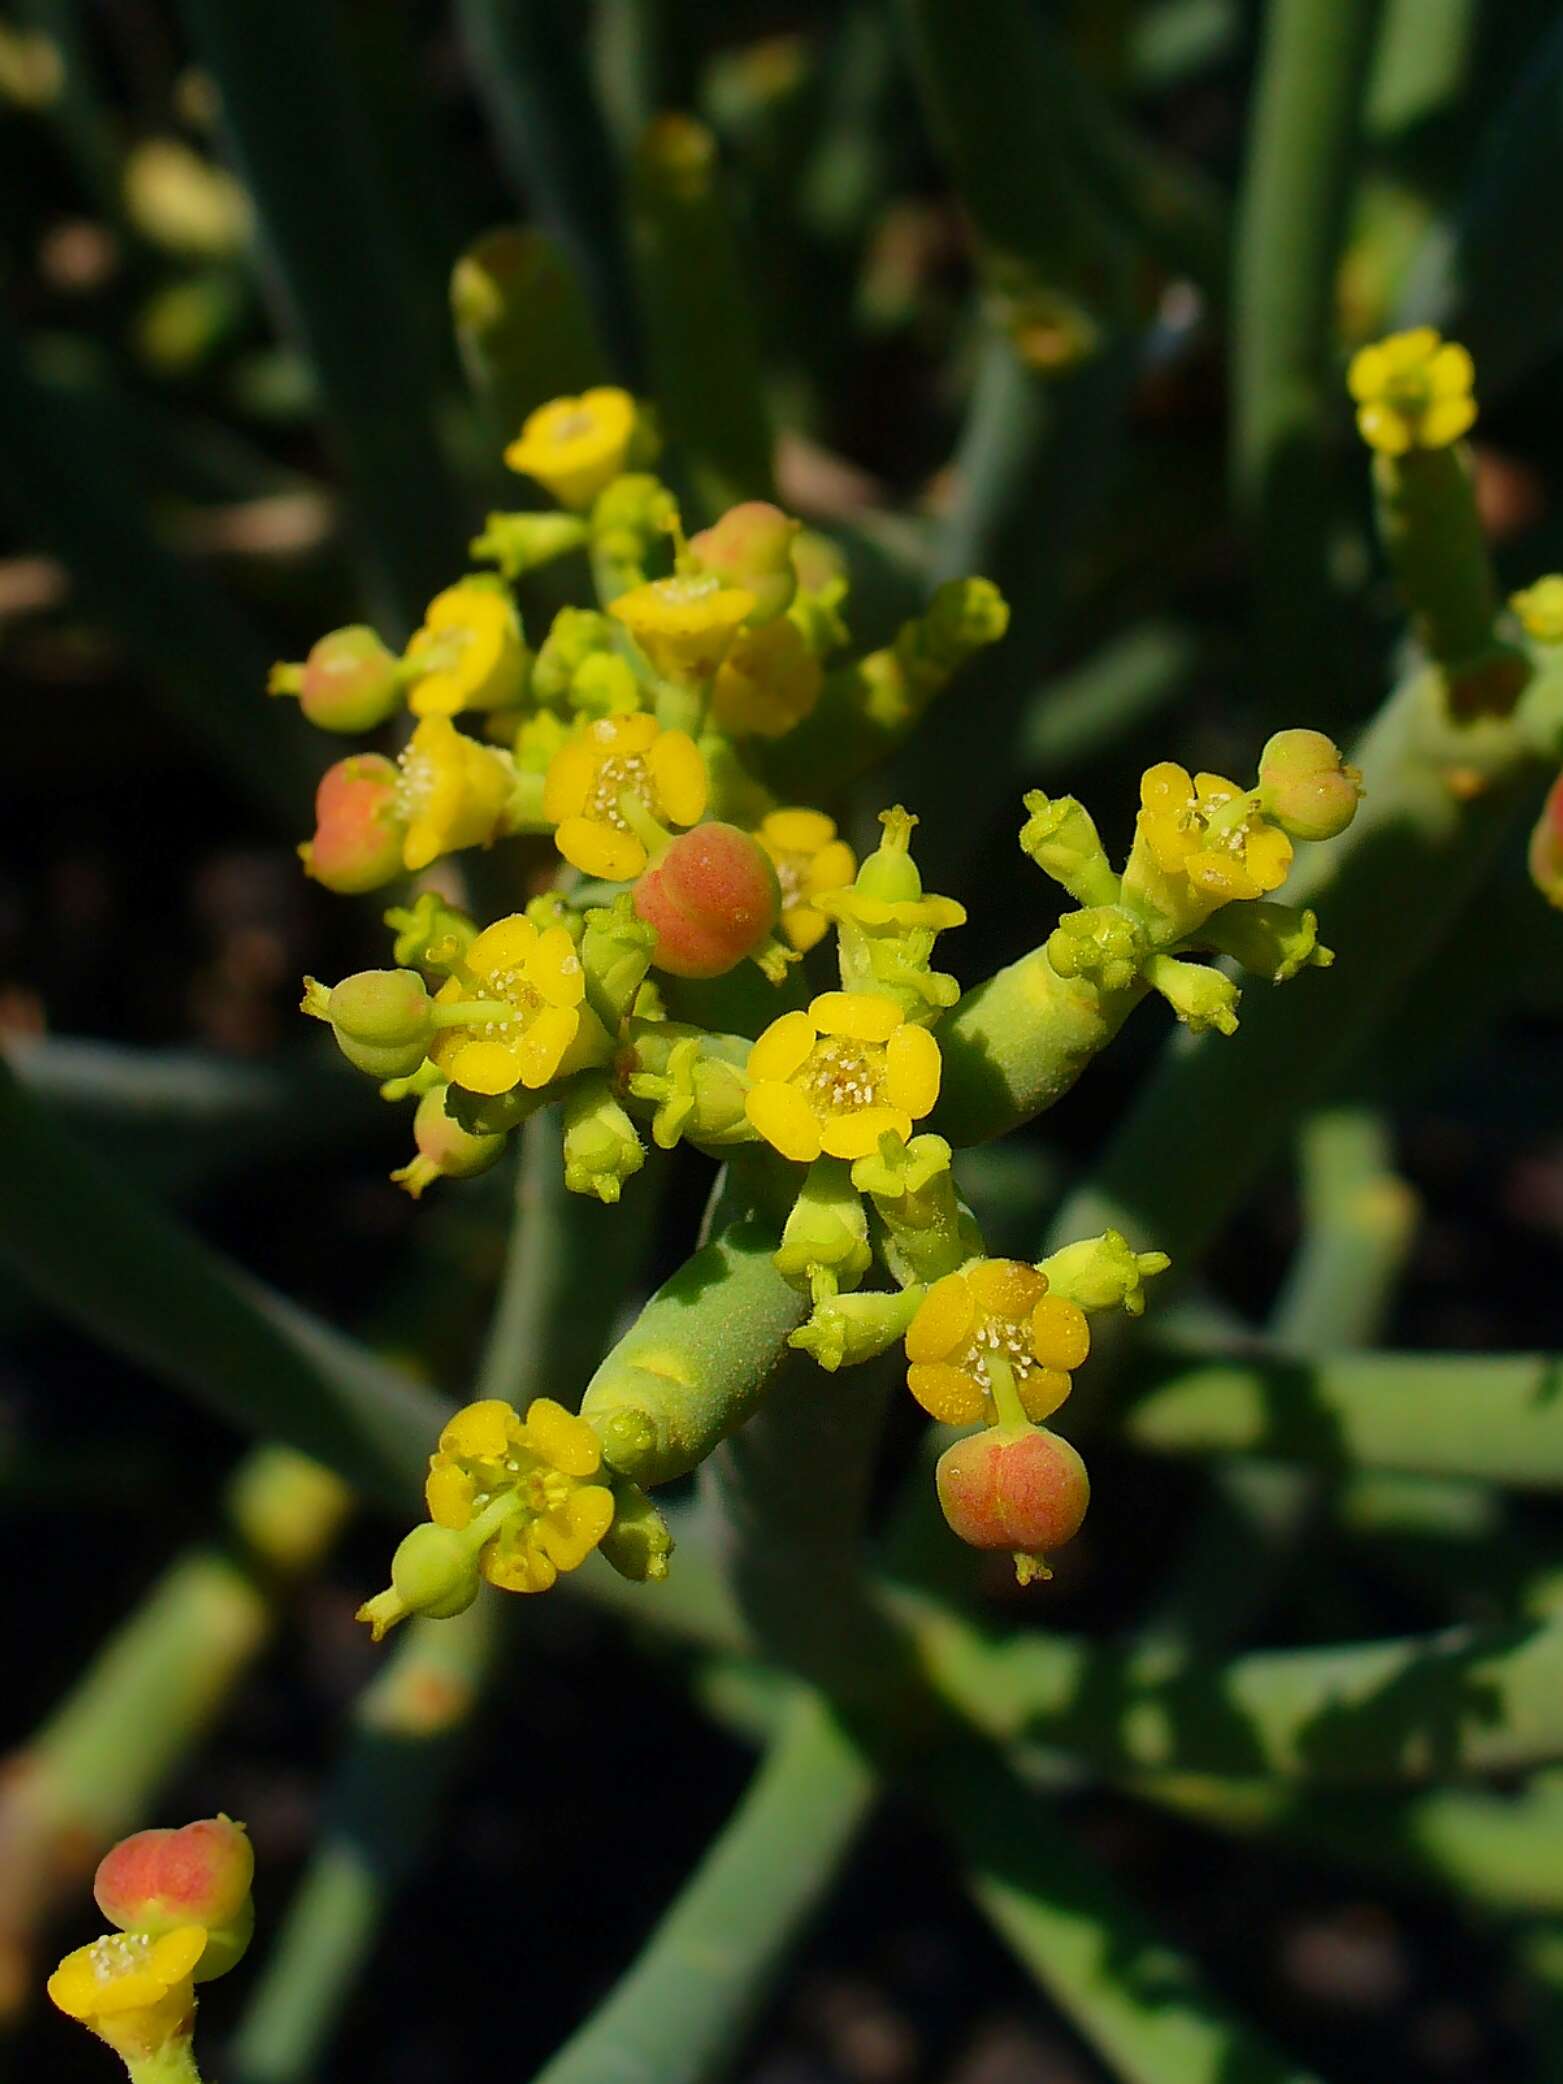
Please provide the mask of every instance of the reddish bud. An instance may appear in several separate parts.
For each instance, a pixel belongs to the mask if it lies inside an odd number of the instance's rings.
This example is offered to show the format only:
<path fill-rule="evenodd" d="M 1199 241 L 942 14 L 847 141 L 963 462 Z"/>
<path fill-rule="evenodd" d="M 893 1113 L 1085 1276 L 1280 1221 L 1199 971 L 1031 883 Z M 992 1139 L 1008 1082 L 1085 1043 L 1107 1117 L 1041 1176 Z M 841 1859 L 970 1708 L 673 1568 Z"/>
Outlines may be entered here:
<path fill-rule="evenodd" d="M 123 1930 L 159 1934 L 193 1922 L 212 1930 L 233 1926 L 245 1910 L 254 1872 L 254 1854 L 244 1827 L 221 1815 L 176 1829 L 148 1829 L 134 1834 L 114 1846 L 99 1863 L 94 1883 L 94 1896 L 106 1919 Z"/>
<path fill-rule="evenodd" d="M 769 502 L 749 500 L 728 510 L 714 525 L 690 538 L 689 551 L 699 568 L 751 593 L 756 603 L 748 618 L 753 625 L 762 625 L 785 611 L 793 597 L 797 582 L 790 552 L 800 524 Z"/>
<path fill-rule="evenodd" d="M 402 873 L 404 822 L 397 807 L 398 773 L 395 764 L 379 754 L 353 755 L 334 764 L 322 778 L 316 793 L 316 833 L 298 850 L 308 875 L 340 894 L 360 894 L 380 887 Z"/>
<path fill-rule="evenodd" d="M 1530 873 L 1537 887 L 1550 904 L 1563 908 L 1563 774 L 1560 774 L 1550 788 L 1542 812 L 1531 834 L 1528 857 Z"/>
<path fill-rule="evenodd" d="M 297 692 L 301 710 L 311 723 L 326 730 L 350 733 L 374 729 L 392 714 L 400 702 L 401 690 L 397 660 L 370 627 L 353 624 L 326 634 L 315 643 L 298 674 Z"/>
<path fill-rule="evenodd" d="M 754 839 L 732 825 L 712 821 L 675 838 L 641 876 L 633 889 L 636 915 L 654 930 L 658 939 L 652 963 L 669 974 L 691 979 L 720 976 L 760 948 L 777 926 L 781 896 L 773 863 Z"/>
<path fill-rule="evenodd" d="M 979 1549 L 1016 1551 L 1018 1557 L 1040 1557 L 1068 1542 L 1080 1528 L 1089 1502 L 1089 1479 L 1081 1457 L 1069 1442 L 1044 1428 L 999 1425 L 961 1439 L 943 1453 L 935 1471 L 939 1501 L 948 1524 L 962 1540 Z"/>

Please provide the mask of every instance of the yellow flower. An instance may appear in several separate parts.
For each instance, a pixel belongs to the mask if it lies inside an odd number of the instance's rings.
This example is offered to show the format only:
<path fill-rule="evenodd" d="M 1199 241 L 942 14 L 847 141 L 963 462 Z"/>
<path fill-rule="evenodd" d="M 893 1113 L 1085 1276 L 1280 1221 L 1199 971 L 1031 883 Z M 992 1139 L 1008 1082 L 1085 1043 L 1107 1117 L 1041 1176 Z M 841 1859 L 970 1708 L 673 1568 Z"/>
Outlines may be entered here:
<path fill-rule="evenodd" d="M 1435 328 L 1421 327 L 1391 335 L 1356 352 L 1348 370 L 1348 388 L 1357 405 L 1357 424 L 1363 439 L 1380 454 L 1397 458 L 1413 448 L 1434 449 L 1446 447 L 1465 433 L 1476 420 L 1477 406 L 1473 395 L 1474 369 L 1469 352 L 1456 342 L 1444 343 Z"/>
<path fill-rule="evenodd" d="M 816 996 L 807 1010 L 784 1013 L 762 1033 L 749 1052 L 746 1115 L 757 1132 L 786 1158 L 809 1163 L 821 1154 L 851 1160 L 870 1155 L 886 1132 L 910 1138 L 913 1121 L 930 1113 L 939 1095 L 941 1060 L 937 1043 L 926 1028 L 908 1025 L 897 1002 L 875 994 L 834 991 Z"/>
<path fill-rule="evenodd" d="M 507 1591 L 547 1591 L 559 1573 L 577 1569 L 611 1527 L 614 1497 L 606 1484 L 589 1482 L 601 1470 L 601 1446 L 591 1426 L 549 1398 L 533 1400 L 524 1420 L 503 1400 L 485 1399 L 461 1409 L 444 1428 L 426 1483 L 427 1508 L 435 1525 L 458 1531 L 493 1517 L 496 1530 L 480 1550 L 479 1567 L 489 1582 Z"/>
<path fill-rule="evenodd" d="M 707 807 L 708 781 L 703 758 L 688 733 L 661 729 L 650 715 L 640 713 L 599 718 L 562 746 L 551 761 L 544 784 L 543 815 L 556 823 L 556 842 L 562 857 L 586 874 L 618 882 L 639 876 L 648 861 L 644 828 L 656 822 L 685 827 L 696 824 Z"/>
<path fill-rule="evenodd" d="M 780 737 L 806 718 L 816 706 L 823 683 L 823 670 L 794 623 L 783 616 L 758 628 L 741 630 L 717 672 L 712 691 L 711 717 L 715 727 L 731 736 Z"/>
<path fill-rule="evenodd" d="M 632 588 L 610 603 L 609 612 L 626 627 L 655 670 L 669 679 L 703 681 L 714 675 L 728 654 L 740 626 L 755 606 L 754 596 L 743 588 L 727 586 L 715 575 L 677 574 Z"/>
<path fill-rule="evenodd" d="M 208 1934 L 200 1924 L 186 1924 L 157 1937 L 146 1933 L 111 1933 L 66 1955 L 47 1981 L 48 1996 L 61 2011 L 83 2023 L 129 2061 L 144 2060 L 189 2031 L 194 2007 L 192 1975 L 206 1949 Z"/>
<path fill-rule="evenodd" d="M 1034 1422 L 1045 1420 L 1070 1394 L 1070 1371 L 1085 1361 L 1090 1345 L 1088 1323 L 1079 1306 L 1049 1293 L 1048 1279 L 1036 1267 L 1015 1260 L 983 1259 L 932 1283 L 907 1331 L 908 1385 L 917 1401 L 936 1419 L 949 1424 L 991 1423 L 995 1414 L 988 1368 L 988 1356 L 1001 1356 L 1008 1362 L 1026 1416 Z"/>
<path fill-rule="evenodd" d="M 1532 586 L 1511 596 L 1510 606 L 1518 616 L 1527 635 L 1537 642 L 1554 643 L 1563 642 L 1563 575 L 1548 575 L 1535 582 Z"/>
<path fill-rule="evenodd" d="M 511 469 L 535 478 L 563 505 L 577 509 L 587 508 L 598 492 L 623 471 L 635 431 L 636 409 L 631 395 L 619 388 L 598 386 L 577 397 L 560 397 L 534 410 L 525 421 L 520 436 L 505 449 L 504 460 Z"/>
<path fill-rule="evenodd" d="M 447 716 L 423 717 L 398 759 L 397 809 L 406 826 L 402 861 L 409 874 L 421 871 L 442 854 L 491 841 L 501 830 L 516 776 L 508 754 L 481 744 L 457 730 Z"/>
<path fill-rule="evenodd" d="M 512 1091 L 517 1085 L 538 1090 L 560 1074 L 594 1058 L 604 1038 L 599 1025 L 583 1005 L 585 976 L 573 939 L 562 926 L 541 930 L 523 914 L 505 917 L 484 929 L 467 949 L 460 974 L 449 978 L 436 995 L 436 1008 L 447 1007 L 446 1021 L 431 1046 L 432 1057 L 453 1083 L 473 1093 L 490 1096 Z M 458 1007 L 471 1007 L 470 1018 L 454 1025 Z"/>
<path fill-rule="evenodd" d="M 838 837 L 835 822 L 820 811 L 806 808 L 786 808 L 768 813 L 755 835 L 774 865 L 782 895 L 780 930 L 791 946 L 803 953 L 817 944 L 828 930 L 828 921 L 815 900 L 850 884 L 856 872 L 856 859 L 850 847 Z"/>
<path fill-rule="evenodd" d="M 1143 775 L 1138 829 L 1163 875 L 1184 875 L 1194 887 L 1219 903 L 1259 897 L 1279 886 L 1289 870 L 1294 850 L 1284 832 L 1265 821 L 1238 785 L 1218 775 L 1202 773 L 1192 779 L 1177 763 L 1161 762 Z"/>
<path fill-rule="evenodd" d="M 417 716 L 453 716 L 465 710 L 491 710 L 512 707 L 521 702 L 524 686 L 525 653 L 520 622 L 510 598 L 493 585 L 465 580 L 444 590 L 429 604 L 423 625 L 410 639 L 405 657 L 420 672 L 409 698 L 409 706 Z"/>

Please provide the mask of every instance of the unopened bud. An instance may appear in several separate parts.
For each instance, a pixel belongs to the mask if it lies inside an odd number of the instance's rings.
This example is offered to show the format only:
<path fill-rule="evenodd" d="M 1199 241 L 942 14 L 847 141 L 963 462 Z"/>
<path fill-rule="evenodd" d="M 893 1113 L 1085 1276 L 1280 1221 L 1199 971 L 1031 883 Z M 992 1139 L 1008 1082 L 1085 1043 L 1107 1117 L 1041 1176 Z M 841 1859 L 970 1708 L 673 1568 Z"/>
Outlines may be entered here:
<path fill-rule="evenodd" d="M 756 625 L 766 624 L 789 608 L 798 582 L 792 559 L 793 545 L 801 524 L 767 501 L 747 501 L 728 510 L 714 525 L 692 536 L 687 549 L 696 568 L 718 575 L 729 585 L 741 587 L 755 597 L 749 620 Z"/>
<path fill-rule="evenodd" d="M 355 1067 L 379 1079 L 406 1077 L 416 1071 L 424 1060 L 432 1033 L 431 1004 L 422 976 L 411 969 L 357 972 L 328 991 L 312 978 L 306 978 L 301 1010 L 330 1024 L 340 1049 Z"/>
<path fill-rule="evenodd" d="M 269 694 L 297 696 L 302 713 L 312 724 L 329 731 L 354 733 L 372 730 L 389 718 L 402 699 L 399 662 L 373 629 L 363 625 L 352 625 L 328 633 L 315 643 L 302 665 L 278 664 L 268 679 Z"/>
<path fill-rule="evenodd" d="M 1040 1262 L 1039 1269 L 1048 1280 L 1049 1292 L 1071 1302 L 1088 1314 L 1120 1308 L 1128 1315 L 1138 1317 L 1145 1309 L 1143 1282 L 1166 1271 L 1171 1260 L 1160 1251 L 1136 1252 L 1121 1232 L 1110 1229 L 1094 1239 L 1081 1240 L 1060 1249 Z"/>
<path fill-rule="evenodd" d="M 1307 841 L 1322 841 L 1336 836 L 1350 826 L 1363 790 L 1360 770 L 1345 764 L 1335 743 L 1317 731 L 1294 729 L 1275 734 L 1266 744 L 1259 763 L 1259 797 L 1263 811 L 1290 836 Z"/>
<path fill-rule="evenodd" d="M 572 1080 L 564 1104 L 563 1149 L 564 1179 L 568 1192 L 593 1196 L 610 1206 L 618 1202 L 624 1183 L 643 1167 L 645 1153 L 632 1121 L 615 1096 L 607 1076 L 592 1074 Z"/>
<path fill-rule="evenodd" d="M 598 1546 L 609 1564 L 624 1578 L 639 1583 L 660 1581 L 668 1575 L 669 1559 L 676 1544 L 663 1516 L 649 1495 L 631 1480 L 619 1476 L 613 1480 L 614 1518 Z"/>
<path fill-rule="evenodd" d="M 691 979 L 721 976 L 755 953 L 775 931 L 780 911 L 780 888 L 773 864 L 756 840 L 733 825 L 713 821 L 677 836 L 639 878 L 634 889 L 635 913 L 657 934 L 652 963 L 668 974 Z"/>
<path fill-rule="evenodd" d="M 395 765 L 381 755 L 353 755 L 333 765 L 322 778 L 316 793 L 316 832 L 298 851 L 308 876 L 339 894 L 360 894 L 380 887 L 402 873 L 405 824 L 398 807 L 398 774 Z"/>
<path fill-rule="evenodd" d="M 960 1539 L 981 1550 L 1013 1550 L 1020 1582 L 1049 1574 L 1043 1558 L 1072 1539 L 1085 1518 L 1090 1496 L 1089 1480 L 1082 1458 L 1069 1442 L 1042 1427 L 999 1425 L 968 1436 L 944 1451 L 936 1468 L 936 1487 L 944 1518 Z"/>

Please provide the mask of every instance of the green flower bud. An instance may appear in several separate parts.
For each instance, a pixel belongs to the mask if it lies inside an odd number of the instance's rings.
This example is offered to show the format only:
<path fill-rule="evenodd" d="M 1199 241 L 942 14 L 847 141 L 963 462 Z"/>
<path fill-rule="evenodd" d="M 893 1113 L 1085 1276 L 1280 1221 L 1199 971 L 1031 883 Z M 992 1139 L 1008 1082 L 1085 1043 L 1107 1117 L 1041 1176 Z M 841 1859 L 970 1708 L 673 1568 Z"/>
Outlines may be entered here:
<path fill-rule="evenodd" d="M 564 1104 L 563 1156 L 565 1185 L 570 1192 L 593 1196 L 610 1206 L 619 1200 L 623 1184 L 643 1167 L 645 1153 L 630 1118 L 613 1093 L 608 1077 L 600 1073 L 583 1074 L 569 1083 Z"/>
<path fill-rule="evenodd" d="M 633 1583 L 655 1582 L 666 1578 L 675 1543 L 663 1515 L 646 1492 L 628 1478 L 613 1479 L 614 1519 L 598 1547 L 611 1566 L 622 1576 Z"/>
<path fill-rule="evenodd" d="M 1073 797 L 1050 799 L 1042 791 L 1032 790 L 1023 799 L 1029 815 L 1019 834 L 1020 849 L 1084 907 L 1113 906 L 1119 897 L 1119 884 L 1088 811 Z"/>
<path fill-rule="evenodd" d="M 885 1260 L 894 1276 L 904 1283 L 933 1281 L 953 1271 L 983 1247 L 974 1219 L 957 1195 L 951 1167 L 952 1148 L 944 1138 L 925 1132 L 905 1143 L 893 1135 L 881 1138 L 880 1150 L 854 1162 L 851 1181 L 860 1193 L 867 1193 L 885 1228 Z"/>
<path fill-rule="evenodd" d="M 431 1003 L 422 977 L 413 969 L 357 972 L 328 991 L 313 978 L 307 978 L 300 1010 L 331 1025 L 341 1052 L 358 1068 L 381 1080 L 413 1074 L 424 1060 L 432 1034 Z"/>
<path fill-rule="evenodd" d="M 1225 906 L 1201 927 L 1199 938 L 1240 963 L 1244 968 L 1275 983 L 1285 983 L 1306 966 L 1328 967 L 1334 962 L 1334 952 L 1318 943 L 1316 914 L 1277 902 L 1258 900 Z"/>
<path fill-rule="evenodd" d="M 535 658 L 531 683 L 532 694 L 541 703 L 561 708 L 568 704 L 576 674 L 588 659 L 614 650 L 613 626 L 607 616 L 598 611 L 566 606 L 558 612 Z"/>
<path fill-rule="evenodd" d="M 866 1214 L 844 1161 L 822 1156 L 813 1161 L 787 1219 L 774 1262 L 786 1280 L 816 1297 L 856 1288 L 872 1262 Z"/>
<path fill-rule="evenodd" d="M 400 704 L 402 691 L 401 664 L 371 627 L 352 625 L 328 633 L 316 642 L 303 665 L 279 664 L 272 669 L 266 690 L 272 695 L 295 695 L 306 718 L 321 729 L 344 733 L 367 732 L 385 722 Z"/>
<path fill-rule="evenodd" d="M 1150 985 L 1171 1005 L 1178 1018 L 1196 1034 L 1214 1029 L 1225 1035 L 1235 1034 L 1238 1024 L 1236 1009 L 1241 995 L 1237 986 L 1220 971 L 1156 953 L 1145 960 L 1142 971 Z"/>
<path fill-rule="evenodd" d="M 1171 1263 L 1166 1254 L 1154 1251 L 1136 1253 L 1121 1232 L 1110 1229 L 1098 1237 L 1068 1245 L 1039 1262 L 1039 1270 L 1048 1278 L 1049 1290 L 1089 1314 L 1119 1308 L 1134 1318 L 1144 1313 L 1143 1282 L 1165 1271 Z"/>
<path fill-rule="evenodd" d="M 904 1337 L 926 1291 L 920 1283 L 897 1292 L 865 1291 L 823 1298 L 817 1302 L 809 1319 L 788 1337 L 790 1346 L 808 1352 L 825 1372 L 863 1364 L 889 1350 Z"/>
<path fill-rule="evenodd" d="M 918 658 L 950 674 L 976 652 L 1000 640 L 1008 628 L 1010 610 L 999 588 L 986 578 L 970 577 L 946 581 L 936 591 L 923 618 L 904 627 L 902 635 L 917 631 L 914 647 Z"/>
<path fill-rule="evenodd" d="M 398 1601 L 408 1612 L 421 1612 L 433 1618 L 452 1618 L 470 1607 L 478 1594 L 480 1579 L 477 1555 L 462 1533 L 427 1521 L 413 1528 L 395 1550 L 391 1565 L 392 1588 Z"/>
<path fill-rule="evenodd" d="M 611 905 L 587 912 L 580 947 L 587 1002 L 610 1034 L 616 1033 L 627 1017 L 649 968 L 657 942 L 656 928 L 637 917 L 632 892 L 621 892 Z"/>
<path fill-rule="evenodd" d="M 1102 904 L 1062 916 L 1045 945 L 1046 958 L 1058 977 L 1084 979 L 1110 994 L 1129 988 L 1141 974 L 1149 957 L 1149 937 L 1143 924 L 1115 904 Z"/>
<path fill-rule="evenodd" d="M 657 1147 L 670 1150 L 685 1138 L 700 1147 L 719 1147 L 757 1140 L 744 1108 L 749 1086 L 744 1068 L 749 1045 L 740 1038 L 704 1033 L 676 1022 L 635 1018 L 630 1024 L 627 1087 L 630 1097 L 653 1105 L 652 1134 Z"/>
<path fill-rule="evenodd" d="M 585 545 L 589 532 L 581 516 L 563 512 L 531 513 L 492 512 L 486 517 L 485 530 L 468 545 L 473 558 L 496 564 L 505 580 L 513 582 L 525 574 Z"/>
<path fill-rule="evenodd" d="M 1335 837 L 1351 824 L 1362 793 L 1361 771 L 1344 763 L 1336 745 L 1322 733 L 1304 729 L 1289 729 L 1272 736 L 1260 756 L 1258 796 L 1263 812 L 1291 836 L 1305 841 L 1322 841 Z"/>
<path fill-rule="evenodd" d="M 460 963 L 479 930 L 469 915 L 450 905 L 432 891 L 421 892 L 412 907 L 392 907 L 383 914 L 384 923 L 397 931 L 393 951 L 397 964 L 443 978 Z"/>
<path fill-rule="evenodd" d="M 584 660 L 571 681 L 570 705 L 578 714 L 590 718 L 631 713 L 640 707 L 641 686 L 628 661 L 618 653 L 599 652 Z"/>

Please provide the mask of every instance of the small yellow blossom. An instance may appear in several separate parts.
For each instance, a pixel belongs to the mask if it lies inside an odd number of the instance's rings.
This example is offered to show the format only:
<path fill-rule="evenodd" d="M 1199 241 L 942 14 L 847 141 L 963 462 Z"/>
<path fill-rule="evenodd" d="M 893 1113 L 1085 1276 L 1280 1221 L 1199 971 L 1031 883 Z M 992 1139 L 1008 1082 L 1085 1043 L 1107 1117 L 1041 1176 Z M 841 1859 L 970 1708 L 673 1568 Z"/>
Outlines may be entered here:
<path fill-rule="evenodd" d="M 1193 778 L 1177 763 L 1161 762 L 1142 776 L 1138 835 L 1144 839 L 1163 875 L 1184 875 L 1195 888 L 1218 903 L 1257 898 L 1277 888 L 1286 877 L 1294 853 L 1287 835 L 1265 820 L 1237 784 L 1218 775 L 1202 773 Z"/>
<path fill-rule="evenodd" d="M 1474 368 L 1469 352 L 1457 342 L 1443 342 L 1435 328 L 1421 327 L 1393 334 L 1356 352 L 1348 370 L 1348 388 L 1357 405 L 1357 425 L 1364 441 L 1381 454 L 1397 458 L 1413 448 L 1438 449 L 1450 445 L 1472 427 L 1478 412 L 1473 392 Z"/>
<path fill-rule="evenodd" d="M 791 946 L 803 953 L 817 944 L 828 930 L 828 921 L 816 900 L 851 883 L 857 868 L 853 850 L 838 837 L 835 821 L 817 810 L 801 808 L 784 808 L 768 814 L 754 835 L 774 865 L 781 891 L 780 930 Z"/>
<path fill-rule="evenodd" d="M 464 581 L 445 589 L 429 604 L 423 624 L 409 642 L 405 658 L 418 673 L 408 703 L 418 716 L 453 716 L 464 711 L 513 708 L 524 693 L 525 652 L 520 621 L 508 595 L 488 583 Z"/>
<path fill-rule="evenodd" d="M 1552 644 L 1563 642 L 1563 574 L 1542 577 L 1530 587 L 1510 596 L 1510 606 L 1519 618 L 1527 635 L 1535 641 Z"/>
<path fill-rule="evenodd" d="M 1008 1363 L 1026 1416 L 1035 1423 L 1044 1420 L 1069 1396 L 1071 1371 L 1084 1361 L 1091 1345 L 1086 1317 L 1076 1304 L 1049 1293 L 1048 1278 L 1032 1265 L 1013 1260 L 983 1259 L 932 1283 L 907 1331 L 908 1385 L 921 1406 L 940 1422 L 963 1425 L 994 1421 L 988 1360 L 1001 1355 Z"/>
<path fill-rule="evenodd" d="M 783 616 L 755 628 L 741 630 L 717 672 L 712 691 L 711 717 L 715 727 L 731 736 L 781 737 L 805 719 L 815 707 L 823 684 L 823 670 L 794 623 Z"/>
<path fill-rule="evenodd" d="M 556 823 L 556 842 L 562 857 L 586 874 L 618 882 L 638 876 L 648 863 L 645 827 L 653 822 L 688 828 L 698 822 L 707 807 L 708 779 L 702 755 L 686 732 L 662 729 L 650 715 L 639 713 L 598 718 L 561 747 L 549 764 L 543 795 L 544 816 Z"/>
<path fill-rule="evenodd" d="M 453 1084 L 486 1097 L 509 1092 L 518 1086 L 533 1090 L 593 1059 L 604 1040 L 601 1029 L 584 1005 L 584 971 L 572 936 L 561 926 L 540 930 L 525 914 L 514 914 L 487 926 L 468 947 L 459 975 L 450 977 L 436 995 L 435 1007 L 445 1009 L 443 1023 L 431 1046 L 431 1055 Z M 459 1008 L 470 1008 L 470 1017 L 456 1025 Z"/>
<path fill-rule="evenodd" d="M 66 1955 L 47 1981 L 48 1996 L 60 2010 L 90 2028 L 129 2062 L 144 2060 L 189 2032 L 194 2007 L 193 1974 L 206 1948 L 208 1935 L 203 1926 L 191 1923 L 161 1934 L 113 1932 Z"/>
<path fill-rule="evenodd" d="M 409 874 L 421 871 L 441 855 L 490 841 L 500 834 L 516 777 L 509 755 L 460 733 L 447 716 L 433 715 L 422 718 L 398 759 L 397 812 L 406 824 L 402 860 Z"/>
<path fill-rule="evenodd" d="M 547 1591 L 560 1573 L 577 1569 L 607 1532 L 613 1519 L 613 1494 L 606 1484 L 589 1481 L 601 1471 L 601 1446 L 591 1426 L 550 1398 L 532 1401 L 524 1420 L 503 1400 L 485 1399 L 463 1408 L 445 1426 L 425 1484 L 427 1505 L 434 1524 L 460 1532 L 492 1517 L 496 1529 L 479 1552 L 479 1568 L 489 1582 L 507 1591 Z"/>
<path fill-rule="evenodd" d="M 786 1158 L 807 1164 L 822 1154 L 853 1161 L 871 1154 L 887 1132 L 909 1139 L 914 1121 L 930 1113 L 938 1098 L 942 1063 L 937 1043 L 927 1029 L 907 1024 L 898 1003 L 878 994 L 833 991 L 815 997 L 807 1010 L 784 1013 L 762 1033 L 749 1052 L 746 1115 L 757 1132 Z"/>
<path fill-rule="evenodd" d="M 584 510 L 601 490 L 624 470 L 636 427 L 636 405 L 628 393 L 615 387 L 596 387 L 577 397 L 560 397 L 536 409 L 527 417 L 519 437 L 506 448 L 504 461 L 512 470 L 532 477 L 563 505 Z"/>
<path fill-rule="evenodd" d="M 676 681 L 705 681 L 715 674 L 728 654 L 739 629 L 754 607 L 754 596 L 745 589 L 726 585 L 715 575 L 678 574 L 646 583 L 623 593 L 610 604 L 609 612 L 627 629 L 656 672 Z"/>

